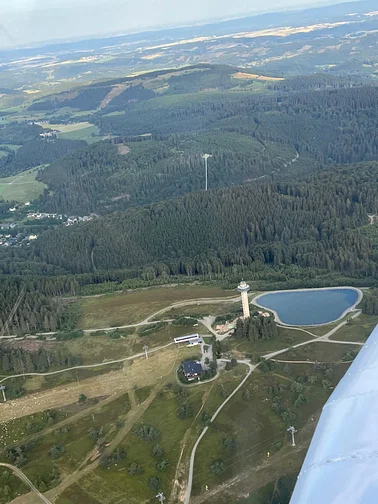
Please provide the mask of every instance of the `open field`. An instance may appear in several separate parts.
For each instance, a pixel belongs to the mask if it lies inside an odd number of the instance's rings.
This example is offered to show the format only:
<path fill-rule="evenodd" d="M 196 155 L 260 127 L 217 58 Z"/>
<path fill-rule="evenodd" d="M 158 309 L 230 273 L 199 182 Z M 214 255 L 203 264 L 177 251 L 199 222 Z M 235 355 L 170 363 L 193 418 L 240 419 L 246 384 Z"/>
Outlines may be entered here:
<path fill-rule="evenodd" d="M 3 178 L 0 179 L 0 197 L 5 200 L 16 201 L 23 203 L 36 199 L 43 191 L 46 186 L 35 179 L 37 168 L 11 177 Z"/>
<path fill-rule="evenodd" d="M 281 81 L 285 80 L 284 78 L 274 77 L 272 77 L 250 73 L 242 72 L 238 72 L 232 75 L 232 77 L 236 79 L 244 79 L 242 80 L 249 79 L 255 80 L 270 81 Z"/>
<path fill-rule="evenodd" d="M 51 408 L 59 408 L 71 404 L 73 399 L 77 398 L 83 393 L 89 398 L 114 394 L 134 387 L 138 388 L 155 384 L 167 376 L 171 376 L 180 364 L 181 360 L 196 353 L 192 348 L 172 346 L 150 355 L 147 361 L 143 358 L 127 361 L 123 364 L 111 365 L 109 367 L 88 369 L 67 372 L 45 377 L 39 390 L 15 400 L 7 401 L 2 408 L 2 422 L 39 412 Z"/>
<path fill-rule="evenodd" d="M 120 444 L 126 451 L 126 458 L 108 469 L 97 468 L 87 476 L 77 482 L 81 490 L 78 495 L 66 491 L 58 502 L 65 504 L 80 504 L 84 502 L 100 502 L 106 504 L 118 501 L 127 495 L 127 503 L 155 502 L 156 491 L 152 490 L 148 487 L 148 482 L 151 477 L 159 476 L 161 480 L 161 488 L 168 497 L 171 493 L 172 483 L 177 475 L 176 468 L 184 451 L 187 456 L 200 430 L 204 426 L 202 411 L 213 411 L 224 399 L 221 394 L 222 390 L 233 390 L 244 374 L 244 369 L 236 369 L 235 372 L 225 372 L 216 383 L 205 383 L 200 386 L 188 390 L 184 398 L 176 397 L 176 390 L 169 387 L 162 388 L 140 420 L 143 425 L 150 425 L 159 430 L 159 436 L 157 440 L 149 442 L 137 438 L 132 431 L 127 434 Z M 164 457 L 169 461 L 169 466 L 166 471 L 158 471 L 155 466 L 159 459 L 152 458 L 151 451 L 154 444 L 159 444 L 163 449 L 165 453 Z M 134 460 L 144 468 L 143 474 L 134 476 L 128 475 L 127 468 Z M 178 410 L 182 404 L 190 404 L 193 413 L 186 419 L 181 419 L 177 417 Z M 83 492 L 88 495 L 88 500 L 80 500 Z"/>
<path fill-rule="evenodd" d="M 71 354 L 79 356 L 83 359 L 83 364 L 92 364 L 130 356 L 142 352 L 144 344 L 148 346 L 150 350 L 156 347 L 161 346 L 173 341 L 175 337 L 186 335 L 198 331 L 202 334 L 209 334 L 205 327 L 201 326 L 194 328 L 190 326 L 179 326 L 167 325 L 153 331 L 151 334 L 144 335 L 137 332 L 123 336 L 118 339 L 113 339 L 109 336 L 84 335 L 80 338 L 57 344 L 69 350 Z"/>
<path fill-rule="evenodd" d="M 367 339 L 375 327 L 378 323 L 378 316 L 374 316 L 362 314 L 357 318 L 352 320 L 351 323 L 344 326 L 332 336 L 331 340 L 342 341 L 359 341 L 364 343 Z"/>
<path fill-rule="evenodd" d="M 305 360 L 323 362 L 340 362 L 347 352 L 359 353 L 358 352 L 361 348 L 359 345 L 333 344 L 319 342 L 315 342 L 305 346 L 290 350 L 285 353 L 280 355 L 278 358 L 284 360 Z M 349 358 L 345 360 L 350 360 Z"/>
<path fill-rule="evenodd" d="M 198 448 L 195 461 L 193 496 L 193 503 L 208 502 L 217 502 L 206 499 L 206 484 L 211 491 L 221 485 L 219 498 L 225 497 L 224 491 L 230 481 L 236 483 L 243 473 L 249 472 L 249 480 L 244 482 L 245 488 L 243 495 L 262 486 L 262 482 L 251 475 L 263 467 L 271 479 L 275 479 L 271 472 L 280 467 L 281 475 L 283 470 L 282 462 L 292 451 L 288 445 L 287 424 L 280 415 L 272 410 L 272 399 L 275 394 L 270 390 L 282 383 L 286 388 L 280 392 L 282 404 L 292 408 L 296 397 L 290 390 L 290 386 L 301 371 L 291 364 L 291 375 L 283 376 L 281 370 L 265 373 L 255 372 L 242 388 L 225 407 L 205 435 Z M 303 443 L 307 446 L 315 427 L 315 422 L 308 419 L 319 411 L 329 395 L 320 385 L 310 386 L 306 383 L 305 392 L 312 399 L 308 403 L 294 409 L 296 416 L 295 424 L 302 437 L 299 444 Z M 214 473 L 209 469 L 215 459 L 224 462 L 224 471 L 219 474 Z M 293 459 L 294 469 L 299 470 L 305 453 L 302 449 L 301 455 Z M 235 439 L 236 448 L 225 447 L 224 439 Z M 218 502 L 237 502 L 225 499 Z M 317 372 L 320 381 L 322 372 Z"/>
<path fill-rule="evenodd" d="M 239 309 L 242 310 L 240 299 L 236 300 L 238 301 L 228 303 L 224 302 L 220 303 L 199 303 L 191 305 L 186 306 L 174 307 L 167 311 L 164 315 L 167 319 L 174 318 L 185 316 L 193 316 L 197 317 L 212 316 L 216 316 L 226 314 L 232 312 Z M 158 315 L 155 319 L 159 319 Z"/>
<path fill-rule="evenodd" d="M 128 292 L 118 292 L 97 297 L 83 298 L 79 301 L 81 305 L 82 314 L 79 323 L 79 327 L 83 329 L 114 327 L 141 322 L 145 318 L 152 315 L 157 311 L 174 303 L 182 301 L 200 298 L 221 298 L 235 295 L 235 291 L 225 291 L 218 287 L 186 286 L 169 286 Z"/>
<path fill-rule="evenodd" d="M 311 339 L 311 336 L 305 333 L 288 328 L 284 328 L 278 327 L 278 337 L 272 340 L 258 341 L 250 341 L 245 339 L 241 339 L 233 337 L 227 339 L 225 343 L 226 345 L 228 344 L 232 352 L 241 357 L 247 354 L 257 353 L 263 355 L 269 352 L 282 349 Z"/>

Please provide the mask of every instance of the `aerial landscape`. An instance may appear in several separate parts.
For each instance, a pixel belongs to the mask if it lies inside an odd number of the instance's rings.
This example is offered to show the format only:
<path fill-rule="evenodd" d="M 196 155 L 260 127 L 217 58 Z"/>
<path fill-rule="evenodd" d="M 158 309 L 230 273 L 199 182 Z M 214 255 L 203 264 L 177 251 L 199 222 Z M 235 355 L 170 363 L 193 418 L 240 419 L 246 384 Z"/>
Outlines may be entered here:
<path fill-rule="evenodd" d="M 364 345 L 378 323 L 378 9 L 376 0 L 313 5 L 272 2 L 264 12 L 222 13 L 210 19 L 152 24 L 133 29 L 85 32 L 16 40 L 5 8 L 0 35 L 0 504 L 153 504 L 285 504 L 302 502 L 293 491 L 323 410 L 343 377 L 354 374 L 353 361 L 367 351 Z"/>

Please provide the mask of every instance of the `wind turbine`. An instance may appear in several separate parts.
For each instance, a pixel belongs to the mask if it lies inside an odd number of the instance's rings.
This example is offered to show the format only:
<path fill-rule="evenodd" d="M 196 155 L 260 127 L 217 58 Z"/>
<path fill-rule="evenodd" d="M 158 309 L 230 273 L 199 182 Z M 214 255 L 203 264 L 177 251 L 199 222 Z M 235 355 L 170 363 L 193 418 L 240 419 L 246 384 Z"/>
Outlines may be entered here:
<path fill-rule="evenodd" d="M 208 154 L 203 154 L 202 157 L 205 161 L 205 189 L 207 192 L 208 188 L 208 158 L 212 157 L 212 155 Z"/>

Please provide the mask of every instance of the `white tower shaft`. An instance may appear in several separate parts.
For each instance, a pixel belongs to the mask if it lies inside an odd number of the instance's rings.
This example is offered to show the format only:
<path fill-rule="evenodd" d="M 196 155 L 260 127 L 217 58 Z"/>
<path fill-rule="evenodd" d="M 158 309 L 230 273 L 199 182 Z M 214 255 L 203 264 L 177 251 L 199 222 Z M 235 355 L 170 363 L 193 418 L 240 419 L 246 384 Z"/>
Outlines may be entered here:
<path fill-rule="evenodd" d="M 248 293 L 246 292 L 242 292 L 241 294 L 242 306 L 243 310 L 243 314 L 244 318 L 249 318 L 250 316 L 249 302 L 248 297 Z"/>
<path fill-rule="evenodd" d="M 244 319 L 249 318 L 250 316 L 249 301 L 248 296 L 248 292 L 250 289 L 249 285 L 244 281 L 242 280 L 238 287 L 238 290 L 241 294 L 241 298 L 243 311 L 243 315 Z"/>

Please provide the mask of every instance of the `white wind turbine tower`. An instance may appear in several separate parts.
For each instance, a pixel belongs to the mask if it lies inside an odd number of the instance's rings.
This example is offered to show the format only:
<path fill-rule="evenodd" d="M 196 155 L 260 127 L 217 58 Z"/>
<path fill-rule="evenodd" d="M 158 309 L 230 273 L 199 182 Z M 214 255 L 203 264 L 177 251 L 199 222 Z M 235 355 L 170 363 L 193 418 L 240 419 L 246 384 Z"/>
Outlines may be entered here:
<path fill-rule="evenodd" d="M 205 161 L 205 189 L 207 192 L 208 188 L 208 158 L 212 157 L 212 155 L 208 154 L 203 154 L 202 157 Z"/>

